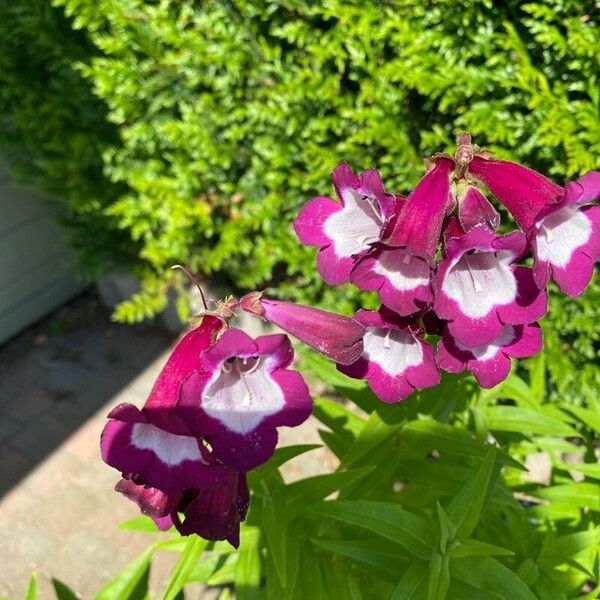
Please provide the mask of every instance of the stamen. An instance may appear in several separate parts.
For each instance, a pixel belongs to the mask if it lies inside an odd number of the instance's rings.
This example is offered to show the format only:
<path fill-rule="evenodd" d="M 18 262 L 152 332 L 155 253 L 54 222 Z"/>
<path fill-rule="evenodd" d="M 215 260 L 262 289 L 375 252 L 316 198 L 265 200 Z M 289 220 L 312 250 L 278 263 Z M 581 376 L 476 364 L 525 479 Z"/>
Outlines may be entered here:
<path fill-rule="evenodd" d="M 375 198 L 362 194 L 361 197 L 362 200 L 367 202 L 371 208 L 375 215 L 377 219 L 381 222 L 383 222 L 383 217 L 380 208 Z"/>
<path fill-rule="evenodd" d="M 233 364 L 228 362 L 223 362 L 221 366 L 221 368 L 224 373 L 229 374 L 231 373 L 233 368 Z"/>
<path fill-rule="evenodd" d="M 543 225 L 541 225 L 541 230 L 545 233 L 546 243 L 552 243 L 554 239 L 554 237 L 553 233 L 550 229 Z"/>
<path fill-rule="evenodd" d="M 385 349 L 389 349 L 391 348 L 391 344 L 390 339 L 391 329 L 388 329 L 386 334 L 384 338 L 384 344 L 383 344 Z"/>
<path fill-rule="evenodd" d="M 475 276 L 471 267 L 468 260 L 467 256 L 464 256 L 464 261 L 470 276 L 476 293 L 480 293 L 484 290 L 480 283 Z"/>
<path fill-rule="evenodd" d="M 256 361 L 246 370 L 241 369 L 239 363 L 236 367 L 239 373 L 242 377 L 248 375 L 252 374 L 258 368 L 260 361 L 260 357 L 250 357 Z M 242 361 L 242 366 L 246 366 L 250 358 L 244 358 Z"/>

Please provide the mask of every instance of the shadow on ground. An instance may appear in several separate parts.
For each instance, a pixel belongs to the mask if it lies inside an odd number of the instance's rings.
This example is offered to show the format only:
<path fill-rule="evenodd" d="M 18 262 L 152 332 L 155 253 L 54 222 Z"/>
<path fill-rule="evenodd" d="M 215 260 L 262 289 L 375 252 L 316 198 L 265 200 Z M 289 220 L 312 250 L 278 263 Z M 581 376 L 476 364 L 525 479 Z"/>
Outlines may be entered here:
<path fill-rule="evenodd" d="M 173 338 L 156 324 L 120 325 L 111 322 L 109 312 L 101 304 L 93 292 L 86 293 L 0 347 L 0 498 L 5 494 L 50 454 L 73 432 L 128 384 L 162 352 L 169 346 Z"/>

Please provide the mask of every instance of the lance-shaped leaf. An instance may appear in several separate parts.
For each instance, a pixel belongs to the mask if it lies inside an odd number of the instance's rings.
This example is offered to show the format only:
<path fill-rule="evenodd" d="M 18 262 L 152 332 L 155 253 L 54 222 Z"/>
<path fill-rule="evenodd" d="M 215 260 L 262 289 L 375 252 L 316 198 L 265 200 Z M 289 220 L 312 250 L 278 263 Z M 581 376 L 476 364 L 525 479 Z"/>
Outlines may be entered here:
<path fill-rule="evenodd" d="M 344 365 L 352 364 L 360 357 L 363 351 L 363 337 L 365 330 L 363 326 L 350 317 L 304 305 L 264 298 L 261 293 L 251 293 L 242 298 L 239 305 L 243 310 L 265 318 L 306 344 L 338 363 Z"/>

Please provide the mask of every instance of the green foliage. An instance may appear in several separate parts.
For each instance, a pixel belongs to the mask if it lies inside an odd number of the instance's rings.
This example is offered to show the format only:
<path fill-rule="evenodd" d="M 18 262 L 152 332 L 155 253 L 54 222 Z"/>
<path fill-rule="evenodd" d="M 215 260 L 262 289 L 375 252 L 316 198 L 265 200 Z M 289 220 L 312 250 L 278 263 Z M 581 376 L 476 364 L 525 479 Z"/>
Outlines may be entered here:
<path fill-rule="evenodd" d="M 309 197 L 331 191 L 328 173 L 343 158 L 357 169 L 379 166 L 390 189 L 406 193 L 421 174 L 421 156 L 450 147 L 456 130 L 469 129 L 479 144 L 564 180 L 599 165 L 598 18 L 588 0 L 548 0 L 527 3 L 441 0 L 424 4 L 399 0 L 333 0 L 323 3 L 270 0 L 155 1 L 141 0 L 54 0 L 55 10 L 45 2 L 8 2 L 0 14 L 0 108 L 3 116 L 0 138 L 28 181 L 39 182 L 66 201 L 72 237 L 97 266 L 135 258 L 143 292 L 116 312 L 117 319 L 135 321 L 162 309 L 155 289 L 173 286 L 170 264 L 182 262 L 198 272 L 224 271 L 240 288 L 258 288 L 281 282 L 280 294 L 350 310 L 356 293 L 350 289 L 326 290 L 314 271 L 314 251 L 298 245 L 288 224 Z"/>
<path fill-rule="evenodd" d="M 207 542 L 196 537 L 182 538 L 165 534 L 102 589 L 95 598 L 145 598 L 152 555 L 159 549 L 181 553 L 161 597 L 176 598 L 192 582 L 223 588 L 221 594 L 241 600 L 291 600 L 339 598 L 413 600 L 562 600 L 597 597 L 600 590 L 600 476 L 595 452 L 600 434 L 598 411 L 564 402 L 550 402 L 536 393 L 536 387 L 513 374 L 493 390 L 480 390 L 470 376 L 446 378 L 440 389 L 422 391 L 392 407 L 376 401 L 362 381 L 344 379 L 326 359 L 310 353 L 303 363 L 330 388 L 330 396 L 316 400 L 315 415 L 324 427 L 319 431 L 324 443 L 340 462 L 335 471 L 285 484 L 280 469 L 288 460 L 299 460 L 316 445 L 280 447 L 269 462 L 248 474 L 252 497 L 248 518 L 242 527 L 239 551 L 224 542 Z M 550 463 L 547 475 L 533 479 L 523 463 L 541 452 Z M 121 526 L 142 532 L 156 531 L 148 517 L 139 517 Z"/>

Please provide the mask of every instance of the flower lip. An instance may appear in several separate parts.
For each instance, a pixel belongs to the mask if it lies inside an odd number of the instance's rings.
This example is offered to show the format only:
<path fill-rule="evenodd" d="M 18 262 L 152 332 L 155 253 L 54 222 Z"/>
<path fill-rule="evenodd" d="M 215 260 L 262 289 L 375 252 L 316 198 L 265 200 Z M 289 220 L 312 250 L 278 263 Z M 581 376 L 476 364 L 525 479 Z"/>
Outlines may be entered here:
<path fill-rule="evenodd" d="M 131 405 L 121 404 L 109 414 L 110 421 L 106 424 L 101 437 L 101 446 L 102 458 L 106 463 L 140 481 L 169 495 L 177 495 L 184 489 L 190 487 L 207 487 L 218 484 L 222 471 L 203 445 L 194 437 L 174 434 L 152 423 L 148 414 Z"/>
<path fill-rule="evenodd" d="M 438 363 L 441 368 L 449 372 L 456 373 L 468 370 L 473 373 L 479 384 L 486 389 L 495 386 L 507 377 L 510 371 L 510 357 L 522 358 L 534 355 L 541 349 L 542 343 L 541 328 L 535 323 L 524 325 L 504 325 L 499 335 L 488 344 L 483 344 L 474 348 L 469 348 L 453 338 L 447 327 L 438 345 L 437 352 Z"/>

